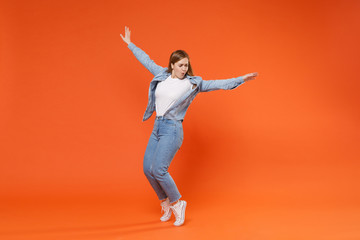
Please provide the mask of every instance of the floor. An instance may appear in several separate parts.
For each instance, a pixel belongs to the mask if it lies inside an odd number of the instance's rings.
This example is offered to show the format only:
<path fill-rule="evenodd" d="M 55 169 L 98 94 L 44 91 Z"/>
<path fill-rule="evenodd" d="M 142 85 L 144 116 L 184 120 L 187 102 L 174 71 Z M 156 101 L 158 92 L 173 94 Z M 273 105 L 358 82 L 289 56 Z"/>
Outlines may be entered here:
<path fill-rule="evenodd" d="M 40 197 L 4 199 L 1 205 L 0 240 L 27 239 L 34 239 L 38 240 L 49 239 L 54 240 L 58 239 L 77 240 L 87 239 L 91 240 L 134 239 L 164 239 L 165 235 L 169 239 L 233 239 L 266 240 L 298 240 L 302 239 L 331 240 L 360 240 L 360 208 L 358 204 L 348 204 L 312 202 L 280 201 L 265 202 L 255 198 L 243 200 L 240 195 L 231 200 L 213 197 L 203 201 L 191 196 L 187 199 L 188 205 L 185 224 L 180 227 L 173 227 L 173 217 L 170 222 L 163 223 L 158 220 L 160 216 L 160 208 L 156 199 L 141 195 L 132 199 L 125 199 L 121 197 L 68 197 L 64 198 L 44 196 Z"/>

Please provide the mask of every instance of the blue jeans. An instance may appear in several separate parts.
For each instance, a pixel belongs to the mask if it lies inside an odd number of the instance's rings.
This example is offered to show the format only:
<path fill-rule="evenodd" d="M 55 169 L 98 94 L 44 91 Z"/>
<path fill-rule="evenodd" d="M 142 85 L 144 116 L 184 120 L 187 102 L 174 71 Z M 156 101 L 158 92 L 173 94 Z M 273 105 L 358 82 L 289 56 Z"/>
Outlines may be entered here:
<path fill-rule="evenodd" d="M 155 121 L 154 125 L 145 153 L 143 165 L 144 174 L 145 174 L 152 187 L 155 191 L 160 201 L 168 197 L 171 203 L 175 202 L 181 198 L 181 196 L 174 181 L 168 172 L 168 169 L 171 162 L 182 143 L 183 139 L 183 130 L 181 121 L 166 119 L 162 117 L 157 117 Z"/>

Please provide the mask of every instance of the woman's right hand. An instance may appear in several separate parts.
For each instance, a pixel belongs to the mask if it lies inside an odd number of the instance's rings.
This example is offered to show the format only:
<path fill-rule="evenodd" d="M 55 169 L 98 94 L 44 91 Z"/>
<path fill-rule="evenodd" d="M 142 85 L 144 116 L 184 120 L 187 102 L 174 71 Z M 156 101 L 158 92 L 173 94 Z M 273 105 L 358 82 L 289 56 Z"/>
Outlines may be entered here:
<path fill-rule="evenodd" d="M 125 38 L 121 33 L 120 35 L 125 43 L 129 44 L 131 42 L 130 39 L 130 34 L 131 32 L 128 27 L 125 26 Z"/>

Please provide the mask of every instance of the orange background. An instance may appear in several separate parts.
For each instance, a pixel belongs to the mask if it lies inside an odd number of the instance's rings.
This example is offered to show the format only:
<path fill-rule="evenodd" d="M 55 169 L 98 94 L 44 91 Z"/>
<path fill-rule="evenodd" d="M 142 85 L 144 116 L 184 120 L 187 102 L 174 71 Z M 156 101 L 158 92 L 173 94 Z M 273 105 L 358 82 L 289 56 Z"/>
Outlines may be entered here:
<path fill-rule="evenodd" d="M 156 196 L 142 172 L 142 159 L 154 119 L 141 122 L 147 102 L 148 85 L 153 76 L 135 58 L 120 37 L 120 33 L 124 34 L 124 26 L 130 26 L 131 41 L 144 50 L 158 65 L 167 66 L 169 54 L 176 49 L 184 49 L 189 53 L 195 74 L 209 80 L 236 77 L 252 72 L 259 72 L 258 78 L 230 91 L 218 91 L 199 94 L 187 112 L 184 123 L 184 142 L 169 169 L 185 200 L 199 203 L 211 200 L 265 204 L 269 203 L 290 205 L 301 204 L 337 205 L 359 207 L 360 112 L 359 107 L 360 5 L 359 1 L 165 1 L 1 1 L 0 9 L 0 133 L 0 186 L 2 199 L 22 199 L 40 196 L 47 197 L 112 197 L 125 200 L 140 198 L 156 202 Z"/>

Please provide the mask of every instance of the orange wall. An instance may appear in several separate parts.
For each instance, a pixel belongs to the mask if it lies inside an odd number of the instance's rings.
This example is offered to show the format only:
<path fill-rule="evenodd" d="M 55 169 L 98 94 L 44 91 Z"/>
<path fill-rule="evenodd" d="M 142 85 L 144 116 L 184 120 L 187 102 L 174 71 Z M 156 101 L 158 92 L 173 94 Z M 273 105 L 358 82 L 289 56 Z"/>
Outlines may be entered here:
<path fill-rule="evenodd" d="M 144 192 L 154 195 L 142 172 L 142 157 L 152 128 L 153 118 L 146 122 L 141 121 L 147 102 L 148 85 L 152 76 L 132 55 L 119 35 L 127 25 L 132 32 L 131 40 L 149 54 L 159 65 L 166 66 L 169 55 L 174 49 L 185 49 L 190 55 L 195 74 L 209 80 L 229 78 L 256 71 L 260 73 L 258 78 L 234 90 L 199 94 L 188 111 L 184 123 L 184 142 L 170 169 L 184 196 L 195 195 L 199 192 L 234 193 L 240 194 L 244 192 L 269 199 L 293 198 L 314 199 L 332 199 L 336 201 L 358 201 L 360 120 L 359 103 L 359 79 L 360 1 L 188 1 L 36 1 L 2 1 L 0 7 L 1 33 L 0 52 L 0 160 L 0 193 L 5 196 L 40 194 L 117 194 Z"/>

